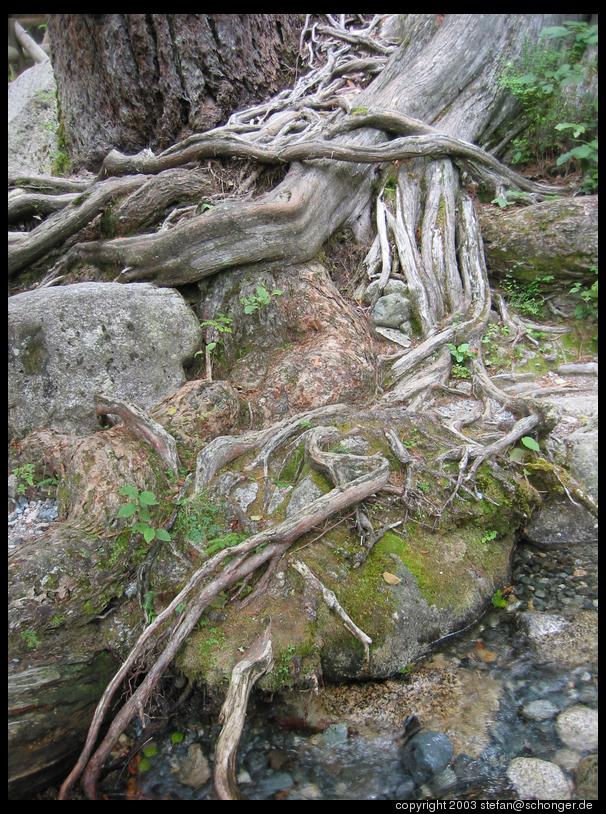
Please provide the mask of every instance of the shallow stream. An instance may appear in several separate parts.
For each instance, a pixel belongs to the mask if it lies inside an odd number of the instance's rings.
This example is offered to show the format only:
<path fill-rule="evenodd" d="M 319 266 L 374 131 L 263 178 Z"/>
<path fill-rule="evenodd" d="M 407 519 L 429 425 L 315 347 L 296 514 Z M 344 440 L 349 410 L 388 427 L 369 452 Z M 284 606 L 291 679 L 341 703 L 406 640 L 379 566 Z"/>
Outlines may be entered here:
<path fill-rule="evenodd" d="M 567 709 L 580 710 L 593 721 L 597 707 L 597 672 L 595 620 L 597 613 L 596 545 L 544 551 L 523 543 L 516 550 L 508 607 L 491 609 L 473 626 L 440 642 L 423 664 L 392 680 L 321 690 L 317 697 L 309 697 L 307 722 L 315 721 L 317 732 L 304 729 L 301 720 L 278 705 L 259 702 L 250 708 L 238 754 L 239 785 L 243 797 L 250 799 L 517 799 L 525 793 L 514 789 L 507 773 L 513 758 L 537 758 L 559 766 L 574 798 L 595 798 L 597 782 L 591 731 L 576 734 L 560 715 Z M 219 728 L 203 717 L 184 720 L 177 714 L 165 731 L 155 736 L 143 771 L 139 771 L 135 799 L 211 799 L 212 750 Z M 428 754 L 429 763 L 435 758 L 436 771 L 422 781 L 411 772 L 402 735 L 405 717 L 415 713 L 424 729 L 446 734 L 455 748 L 452 757 Z M 115 772 L 104 781 L 109 799 L 124 796 L 125 772 Z M 566 618 L 563 629 L 554 617 Z"/>

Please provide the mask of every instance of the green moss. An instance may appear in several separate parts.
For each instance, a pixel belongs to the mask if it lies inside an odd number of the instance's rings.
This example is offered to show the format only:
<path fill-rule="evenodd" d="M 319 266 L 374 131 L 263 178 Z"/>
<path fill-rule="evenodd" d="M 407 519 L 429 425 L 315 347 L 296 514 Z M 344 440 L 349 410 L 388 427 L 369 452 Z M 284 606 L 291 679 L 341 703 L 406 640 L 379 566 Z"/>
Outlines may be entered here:
<path fill-rule="evenodd" d="M 326 493 L 330 491 L 334 488 L 333 485 L 327 477 L 323 474 L 314 469 L 310 468 L 308 474 L 312 481 L 322 492 Z"/>
<path fill-rule="evenodd" d="M 278 479 L 289 484 L 294 484 L 296 481 L 303 463 L 304 457 L 304 444 L 299 444 L 292 453 L 285 461 L 279 473 Z"/>
<path fill-rule="evenodd" d="M 38 331 L 35 335 L 28 337 L 27 342 L 22 354 L 22 362 L 24 371 L 26 375 L 36 375 L 42 373 L 47 359 L 47 355 L 41 335 Z"/>

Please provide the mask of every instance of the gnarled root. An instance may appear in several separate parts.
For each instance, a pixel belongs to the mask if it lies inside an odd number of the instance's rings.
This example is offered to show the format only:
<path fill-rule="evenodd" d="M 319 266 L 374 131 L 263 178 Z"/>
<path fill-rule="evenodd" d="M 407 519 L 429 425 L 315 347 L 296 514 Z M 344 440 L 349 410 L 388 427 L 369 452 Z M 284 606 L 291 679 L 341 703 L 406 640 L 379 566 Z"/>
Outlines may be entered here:
<path fill-rule="evenodd" d="M 271 671 L 273 664 L 273 655 L 270 623 L 265 630 L 250 647 L 242 659 L 233 669 L 227 694 L 218 719 L 223 726 L 217 741 L 215 751 L 214 785 L 218 798 L 224 800 L 235 800 L 240 798 L 236 777 L 236 762 L 237 748 L 243 728 L 249 696 L 253 686 L 262 675 Z"/>

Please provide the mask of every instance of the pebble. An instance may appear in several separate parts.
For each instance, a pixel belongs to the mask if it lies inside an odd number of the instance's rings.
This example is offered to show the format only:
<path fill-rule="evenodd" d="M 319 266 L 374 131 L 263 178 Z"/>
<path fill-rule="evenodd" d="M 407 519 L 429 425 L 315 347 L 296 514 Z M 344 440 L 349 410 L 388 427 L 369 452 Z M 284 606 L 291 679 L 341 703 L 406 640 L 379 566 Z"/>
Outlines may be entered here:
<path fill-rule="evenodd" d="M 592 751 L 598 748 L 598 712 L 584 705 L 576 705 L 570 707 L 559 715 L 556 722 L 556 729 L 559 737 L 565 745 L 572 749 L 582 752 Z"/>
<path fill-rule="evenodd" d="M 507 775 L 514 787 L 520 799 L 527 800 L 531 799 L 546 800 L 568 800 L 571 796 L 571 790 L 569 782 L 559 766 L 553 763 L 535 758 L 515 758 L 510 764 L 507 770 Z"/>
<path fill-rule="evenodd" d="M 543 699 L 538 699 L 525 705 L 522 710 L 523 716 L 530 720 L 537 721 L 542 721 L 551 719 L 558 713 L 558 709 L 550 701 Z"/>
<path fill-rule="evenodd" d="M 178 779 L 182 784 L 195 789 L 205 784 L 211 778 L 211 773 L 207 758 L 205 756 L 199 743 L 193 743 L 188 747 L 187 756 L 182 762 L 178 772 Z"/>
<path fill-rule="evenodd" d="M 558 750 L 553 757 L 553 762 L 560 766 L 562 768 L 568 771 L 573 771 L 581 760 L 581 755 L 576 751 L 566 748 Z"/>

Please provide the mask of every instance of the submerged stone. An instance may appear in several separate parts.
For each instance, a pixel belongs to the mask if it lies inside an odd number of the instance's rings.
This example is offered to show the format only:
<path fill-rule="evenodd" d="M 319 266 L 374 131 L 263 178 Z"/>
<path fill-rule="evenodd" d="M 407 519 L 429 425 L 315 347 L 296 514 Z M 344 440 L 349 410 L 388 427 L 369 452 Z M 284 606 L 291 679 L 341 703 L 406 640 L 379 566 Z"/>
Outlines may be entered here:
<path fill-rule="evenodd" d="M 423 783 L 442 772 L 449 764 L 453 755 L 453 746 L 450 740 L 444 733 L 428 731 L 422 731 L 416 735 L 404 746 L 401 757 L 403 766 L 417 784 Z"/>

